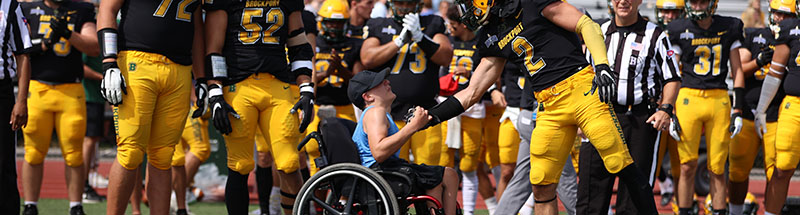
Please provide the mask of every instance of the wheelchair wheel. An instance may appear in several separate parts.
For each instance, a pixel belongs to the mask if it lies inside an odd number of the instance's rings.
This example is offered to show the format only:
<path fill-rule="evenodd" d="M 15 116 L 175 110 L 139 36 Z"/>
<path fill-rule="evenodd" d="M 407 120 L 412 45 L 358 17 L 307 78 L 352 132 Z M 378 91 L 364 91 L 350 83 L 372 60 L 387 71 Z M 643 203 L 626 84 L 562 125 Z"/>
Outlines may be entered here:
<path fill-rule="evenodd" d="M 306 182 L 301 189 L 294 204 L 293 211 L 294 215 L 304 215 L 308 214 L 312 205 L 318 208 L 318 214 L 377 214 L 400 215 L 397 199 L 389 184 L 379 175 L 373 171 L 358 164 L 346 163 L 340 163 L 334 165 L 328 166 L 317 173 Z M 319 197 L 314 193 L 321 193 L 326 193 L 324 198 Z"/>

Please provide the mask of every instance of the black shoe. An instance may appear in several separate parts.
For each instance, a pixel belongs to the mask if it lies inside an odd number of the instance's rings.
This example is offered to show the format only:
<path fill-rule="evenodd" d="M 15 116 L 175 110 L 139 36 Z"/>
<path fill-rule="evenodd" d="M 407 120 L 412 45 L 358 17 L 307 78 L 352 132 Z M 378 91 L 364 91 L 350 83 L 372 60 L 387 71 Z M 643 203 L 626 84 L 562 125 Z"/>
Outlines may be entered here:
<path fill-rule="evenodd" d="M 25 215 L 38 215 L 38 211 L 37 206 L 32 204 L 29 204 L 24 206 L 24 210 L 22 214 Z"/>
<path fill-rule="evenodd" d="M 85 187 L 84 192 L 82 196 L 82 203 L 90 204 L 103 202 L 106 198 L 103 196 L 99 195 L 96 191 L 96 190 L 89 186 L 90 187 Z"/>
<path fill-rule="evenodd" d="M 71 207 L 70 210 L 70 215 L 86 215 L 83 209 L 82 205 L 76 205 L 78 206 Z"/>
<path fill-rule="evenodd" d="M 661 195 L 661 199 L 660 204 L 661 206 L 665 206 L 669 204 L 671 202 L 674 195 L 673 193 L 669 192 Z"/>
<path fill-rule="evenodd" d="M 176 211 L 176 215 L 188 215 L 188 213 L 186 209 L 179 209 Z"/>

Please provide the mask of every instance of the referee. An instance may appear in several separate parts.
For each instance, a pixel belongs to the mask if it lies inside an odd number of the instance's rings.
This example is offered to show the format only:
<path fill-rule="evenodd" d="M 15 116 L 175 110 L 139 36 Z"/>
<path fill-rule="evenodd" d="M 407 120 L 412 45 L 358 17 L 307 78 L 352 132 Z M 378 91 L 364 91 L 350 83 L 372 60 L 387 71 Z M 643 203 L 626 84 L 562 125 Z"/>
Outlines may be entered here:
<path fill-rule="evenodd" d="M 0 24 L 0 46 L 2 51 L 0 55 L 0 65 L 2 65 L 2 72 L 0 72 L 0 148 L 0 185 L 0 211 L 9 214 L 19 214 L 20 206 L 19 193 L 17 187 L 17 180 L 15 159 L 16 131 L 25 125 L 27 121 L 27 102 L 28 86 L 31 73 L 28 55 L 21 52 L 31 46 L 27 23 L 17 0 L 0 0 L 0 11 L 6 19 L 1 20 L 6 23 Z M 18 83 L 20 96 L 15 100 L 12 79 L 18 71 Z"/>
<path fill-rule="evenodd" d="M 605 38 L 609 60 L 619 79 L 617 83 L 617 94 L 612 104 L 624 135 L 631 155 L 640 171 L 649 177 L 649 184 L 653 184 L 655 178 L 657 143 L 660 131 L 667 131 L 673 111 L 673 105 L 676 98 L 680 81 L 677 64 L 677 59 L 672 57 L 671 46 L 664 29 L 653 23 L 648 22 L 639 15 L 638 8 L 643 0 L 612 0 L 615 17 L 601 25 Z M 591 144 L 582 144 L 580 153 L 577 214 L 606 214 L 609 207 L 615 177 L 607 172 L 597 151 Z M 626 186 L 619 186 L 617 201 L 617 214 L 638 214 L 630 195 L 626 191 Z"/>

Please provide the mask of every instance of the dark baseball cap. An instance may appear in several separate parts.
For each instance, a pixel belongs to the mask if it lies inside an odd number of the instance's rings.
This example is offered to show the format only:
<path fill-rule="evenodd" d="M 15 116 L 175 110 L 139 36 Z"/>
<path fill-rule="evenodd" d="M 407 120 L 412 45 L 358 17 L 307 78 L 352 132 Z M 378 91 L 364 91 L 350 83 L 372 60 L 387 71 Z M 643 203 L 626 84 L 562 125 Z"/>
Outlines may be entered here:
<path fill-rule="evenodd" d="M 351 102 L 359 108 L 364 110 L 365 103 L 362 94 L 379 85 L 385 80 L 388 75 L 390 68 L 386 68 L 379 72 L 375 72 L 367 70 L 362 71 L 358 73 L 350 79 L 347 92 L 349 98 Z"/>

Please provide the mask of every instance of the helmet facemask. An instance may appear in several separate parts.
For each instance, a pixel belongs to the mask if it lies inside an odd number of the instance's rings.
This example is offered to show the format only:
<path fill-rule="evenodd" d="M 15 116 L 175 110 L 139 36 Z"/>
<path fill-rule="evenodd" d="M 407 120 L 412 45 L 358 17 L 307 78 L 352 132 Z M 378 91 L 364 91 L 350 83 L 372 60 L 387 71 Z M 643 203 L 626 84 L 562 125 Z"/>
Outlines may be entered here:
<path fill-rule="evenodd" d="M 488 24 L 489 17 L 490 12 L 489 11 L 494 4 L 494 0 L 457 0 L 454 2 L 458 5 L 459 12 L 461 15 L 461 22 L 470 30 L 474 31 L 484 25 Z"/>
<path fill-rule="evenodd" d="M 398 23 L 402 23 L 403 19 L 406 14 L 417 13 L 421 11 L 423 4 L 420 0 L 390 0 L 389 5 L 392 11 L 393 17 Z M 410 2 L 414 4 L 414 6 L 409 8 L 405 7 L 400 7 L 398 3 L 400 2 Z"/>
<path fill-rule="evenodd" d="M 686 14 L 690 19 L 695 20 L 701 20 L 712 16 L 715 12 L 718 4 L 718 0 L 705 0 L 706 1 L 708 1 L 708 6 L 704 9 L 699 10 L 695 10 L 693 7 L 694 3 L 692 3 L 692 0 L 688 0 L 686 3 L 685 11 L 686 9 Z M 698 0 L 700 1 L 704 1 L 704 0 Z"/>

